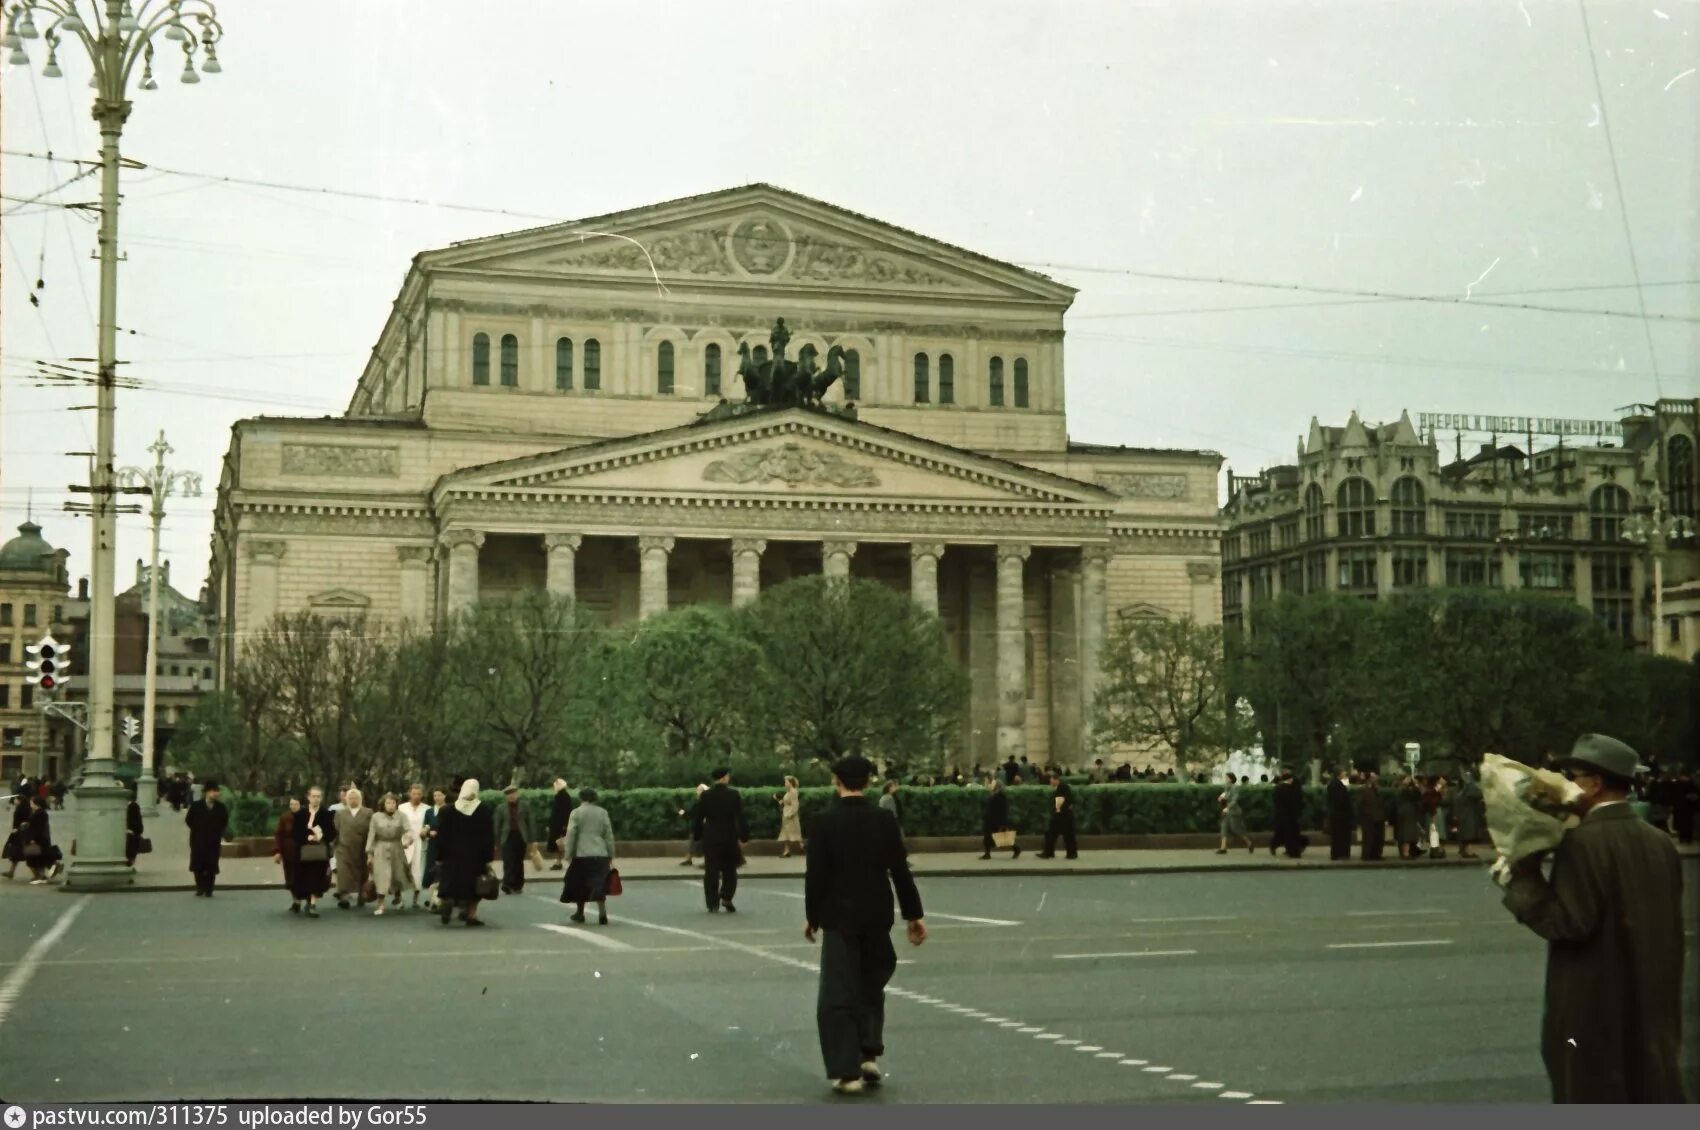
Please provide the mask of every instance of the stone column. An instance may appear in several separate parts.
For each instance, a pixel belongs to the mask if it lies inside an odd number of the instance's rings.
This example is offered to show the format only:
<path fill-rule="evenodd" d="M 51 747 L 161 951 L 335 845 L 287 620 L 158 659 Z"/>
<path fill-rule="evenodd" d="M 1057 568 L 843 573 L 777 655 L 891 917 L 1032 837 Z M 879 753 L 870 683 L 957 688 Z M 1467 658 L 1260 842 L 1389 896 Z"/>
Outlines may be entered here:
<path fill-rule="evenodd" d="M 943 543 L 915 543 L 910 546 L 912 599 L 928 613 L 935 615 L 939 614 L 939 592 L 938 571 L 940 559 L 945 551 Z"/>
<path fill-rule="evenodd" d="M 1088 545 L 1082 549 L 1081 631 L 1079 644 L 1080 664 L 1079 680 L 1083 706 L 1082 723 L 1082 753 L 1094 753 L 1095 736 L 1092 727 L 1095 698 L 1101 675 L 1101 659 L 1107 627 L 1108 611 L 1107 588 L 1107 565 L 1111 555 L 1111 547 Z"/>
<path fill-rule="evenodd" d="M 250 559 L 250 590 L 247 608 L 242 611 L 245 630 L 257 630 L 268 622 L 279 610 L 278 566 L 287 549 L 287 543 L 280 540 L 258 540 L 246 543 Z"/>
<path fill-rule="evenodd" d="M 743 607 L 755 601 L 760 593 L 760 564 L 767 542 L 759 539 L 734 539 L 731 544 L 733 569 L 732 592 L 732 607 Z"/>
<path fill-rule="evenodd" d="M 576 553 L 582 544 L 582 535 L 563 533 L 545 534 L 543 541 L 546 553 L 546 591 L 551 594 L 569 599 L 576 599 L 575 574 Z"/>
<path fill-rule="evenodd" d="M 1202 625 L 1218 622 L 1219 618 L 1216 614 L 1215 596 L 1218 590 L 1216 585 L 1217 567 L 1209 562 L 1190 562 L 1187 567 L 1191 588 L 1191 604 L 1190 613 L 1195 623 Z"/>
<path fill-rule="evenodd" d="M 640 581 L 639 614 L 641 620 L 668 611 L 669 605 L 668 560 L 675 543 L 675 538 L 662 536 L 643 536 L 638 539 L 640 555 Z"/>
<path fill-rule="evenodd" d="M 479 600 L 479 551 L 486 537 L 481 531 L 457 529 L 445 532 L 441 540 L 448 553 L 447 610 L 451 616 L 472 607 Z"/>
<path fill-rule="evenodd" d="M 1024 566 L 1032 548 L 1024 544 L 1000 544 L 995 548 L 997 567 L 996 603 L 997 669 L 997 752 L 1000 759 L 1019 758 L 1025 751 L 1026 695 L 1026 675 Z"/>
<path fill-rule="evenodd" d="M 826 541 L 822 543 L 822 556 L 823 574 L 830 578 L 848 578 L 850 574 L 851 560 L 857 550 L 857 543 L 853 541 L 841 541 Z"/>
<path fill-rule="evenodd" d="M 422 623 L 428 619 L 429 565 L 431 557 L 431 548 L 423 546 L 398 546 L 400 613 L 402 619 Z"/>

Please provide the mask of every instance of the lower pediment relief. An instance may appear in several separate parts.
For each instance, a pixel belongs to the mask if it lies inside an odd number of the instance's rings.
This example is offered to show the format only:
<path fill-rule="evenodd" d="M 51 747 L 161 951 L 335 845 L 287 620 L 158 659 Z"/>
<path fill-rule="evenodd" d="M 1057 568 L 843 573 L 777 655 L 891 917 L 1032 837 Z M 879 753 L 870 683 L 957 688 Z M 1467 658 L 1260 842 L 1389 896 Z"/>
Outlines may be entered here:
<path fill-rule="evenodd" d="M 758 448 L 730 458 L 712 462 L 703 470 L 702 479 L 707 482 L 739 485 L 780 483 L 790 487 L 807 486 L 828 486 L 850 489 L 874 488 L 880 486 L 880 477 L 871 466 L 846 459 L 837 452 L 810 450 L 795 442 L 789 442 L 774 447 Z"/>

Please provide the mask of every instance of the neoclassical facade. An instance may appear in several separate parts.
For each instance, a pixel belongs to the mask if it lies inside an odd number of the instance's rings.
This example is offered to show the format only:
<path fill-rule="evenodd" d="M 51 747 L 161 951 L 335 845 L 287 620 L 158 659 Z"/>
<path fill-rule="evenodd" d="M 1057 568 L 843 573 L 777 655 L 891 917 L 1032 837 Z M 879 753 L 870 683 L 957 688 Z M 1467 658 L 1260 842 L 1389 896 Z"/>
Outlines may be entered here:
<path fill-rule="evenodd" d="M 901 588 L 940 617 L 973 686 L 959 759 L 984 762 L 1010 754 L 1075 761 L 1080 754 L 1104 636 L 1117 615 L 1171 615 L 1220 620 L 1215 453 L 1071 444 L 1064 411 L 1063 319 L 1075 291 L 1044 277 L 778 188 L 755 185 L 598 218 L 455 245 L 417 256 L 343 418 L 252 418 L 235 424 L 219 491 L 210 580 L 221 629 L 221 679 L 238 655 L 238 641 L 279 612 L 307 609 L 435 624 L 479 599 L 539 588 L 570 596 L 614 624 L 692 602 L 746 603 L 767 586 L 808 573 L 863 576 Z M 742 372 L 778 354 L 838 377 L 811 406 L 748 406 Z"/>

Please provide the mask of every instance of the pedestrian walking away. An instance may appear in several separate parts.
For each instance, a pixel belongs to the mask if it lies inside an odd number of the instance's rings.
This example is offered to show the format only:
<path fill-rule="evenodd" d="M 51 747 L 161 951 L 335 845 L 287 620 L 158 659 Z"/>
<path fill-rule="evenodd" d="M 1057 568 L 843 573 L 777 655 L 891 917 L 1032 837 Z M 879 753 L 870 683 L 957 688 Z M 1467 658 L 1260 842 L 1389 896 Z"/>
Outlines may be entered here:
<path fill-rule="evenodd" d="M 1385 841 L 1387 816 L 1384 799 L 1379 790 L 1379 775 L 1372 771 L 1365 775 L 1364 782 L 1358 790 L 1358 812 L 1363 834 L 1361 857 L 1363 861 L 1378 861 L 1382 859 Z"/>
<path fill-rule="evenodd" d="M 495 816 L 496 838 L 499 845 L 502 863 L 502 893 L 519 895 L 523 890 L 525 879 L 525 864 L 530 845 L 529 819 L 520 800 L 520 791 L 517 785 L 510 784 L 504 792 L 505 803 Z"/>
<path fill-rule="evenodd" d="M 459 918 L 469 927 L 485 925 L 477 913 L 495 854 L 494 820 L 489 808 L 479 802 L 479 781 L 469 778 L 462 783 L 456 801 L 441 811 L 437 831 L 439 862 L 439 914 L 443 925 L 448 925 L 457 905 L 461 908 Z"/>
<path fill-rule="evenodd" d="M 146 839 L 142 812 L 133 789 L 126 807 L 126 843 L 125 852 L 127 865 L 133 867 L 139 856 L 151 851 L 151 843 Z"/>
<path fill-rule="evenodd" d="M 983 853 L 980 858 L 988 861 L 994 849 L 999 848 L 999 838 L 1007 841 L 1004 845 L 1012 850 L 1011 860 L 1019 858 L 1021 851 L 1017 838 L 1017 830 L 1010 819 L 1009 799 L 999 778 L 993 777 L 988 784 L 989 792 L 982 811 Z"/>
<path fill-rule="evenodd" d="M 708 910 L 735 912 L 734 900 L 738 878 L 738 868 L 744 863 L 740 845 L 749 841 L 749 830 L 740 794 L 730 787 L 730 769 L 718 767 L 712 774 L 714 784 L 698 799 L 693 822 L 693 839 L 701 842 L 704 861 L 704 893 Z"/>
<path fill-rule="evenodd" d="M 300 852 L 295 840 L 294 826 L 301 810 L 300 800 L 293 796 L 288 799 L 286 809 L 280 816 L 274 830 L 274 849 L 273 862 L 281 865 L 284 878 L 284 885 L 293 892 L 295 885 L 295 871 Z"/>
<path fill-rule="evenodd" d="M 1053 770 L 1047 775 L 1053 789 L 1052 800 L 1053 809 L 1045 837 L 1043 850 L 1038 858 L 1052 859 L 1058 838 L 1062 839 L 1068 859 L 1078 859 L 1074 805 L 1071 787 L 1063 781 L 1059 771 Z"/>
<path fill-rule="evenodd" d="M 1244 844 L 1250 854 L 1256 849 L 1247 831 L 1243 810 L 1240 802 L 1241 786 L 1235 774 L 1230 771 L 1226 776 L 1226 785 L 1218 800 L 1220 812 L 1220 842 L 1216 854 L 1227 854 L 1229 838 L 1236 838 Z"/>
<path fill-rule="evenodd" d="M 685 822 L 687 849 L 685 858 L 680 862 L 680 866 L 694 866 L 694 857 L 702 857 L 704 853 L 698 837 L 698 826 L 696 817 L 702 796 L 710 787 L 705 783 L 700 783 L 696 786 L 695 797 L 687 808 L 678 809 L 678 816 Z"/>
<path fill-rule="evenodd" d="M 781 825 L 778 839 L 782 857 L 789 858 L 792 854 L 791 847 L 795 846 L 799 854 L 804 850 L 804 844 L 800 821 L 800 795 L 798 789 L 799 783 L 796 777 L 787 775 L 784 779 L 785 791 L 775 798 L 781 809 Z"/>
<path fill-rule="evenodd" d="M 317 903 L 330 889 L 329 870 L 337 833 L 335 820 L 331 812 L 323 806 L 323 790 L 316 786 L 308 789 L 306 806 L 296 817 L 293 827 L 293 836 L 296 846 L 296 865 L 291 890 L 292 896 L 291 913 L 299 913 L 304 901 L 306 917 L 318 918 Z"/>
<path fill-rule="evenodd" d="M 443 810 L 447 803 L 447 795 L 443 789 L 434 789 L 432 795 L 432 801 L 425 811 L 422 834 L 424 841 L 424 865 L 422 884 L 427 889 L 426 909 L 434 909 L 437 901 L 436 893 L 439 871 L 439 855 L 437 832 Z"/>
<path fill-rule="evenodd" d="M 586 787 L 579 794 L 580 804 L 570 814 L 563 840 L 563 850 L 568 860 L 560 902 L 577 905 L 570 921 L 581 923 L 585 921 L 585 904 L 594 901 L 598 906 L 598 925 L 608 925 L 606 904 L 609 877 L 615 857 L 615 838 L 610 816 L 598 803 L 598 793 Z"/>
<path fill-rule="evenodd" d="M 425 803 L 423 785 L 415 784 L 409 787 L 408 801 L 398 808 L 406 822 L 410 840 L 405 850 L 412 886 L 412 905 L 418 907 L 421 890 L 426 886 L 424 880 L 426 857 L 424 827 L 426 815 L 431 807 Z"/>
<path fill-rule="evenodd" d="M 864 794 L 874 766 L 862 757 L 848 757 L 832 767 L 838 799 L 814 821 L 806 852 L 805 897 L 805 940 L 821 944 L 817 1027 L 826 1074 L 835 1092 L 854 1095 L 884 1080 L 879 1060 L 884 1054 L 884 994 L 897 962 L 890 935 L 893 924 L 893 889 L 912 945 L 921 946 L 927 936 L 920 896 L 907 862 L 903 840 L 895 818 L 868 801 Z"/>
<path fill-rule="evenodd" d="M 343 807 L 335 813 L 336 834 L 335 871 L 337 905 L 341 909 L 349 909 L 351 898 L 362 908 L 367 900 L 368 861 L 366 847 L 373 810 L 363 805 L 363 795 L 359 789 L 351 787 L 343 792 Z"/>
<path fill-rule="evenodd" d="M 565 852 L 562 843 L 573 806 L 572 799 L 568 792 L 568 782 L 563 778 L 557 777 L 552 784 L 554 792 L 551 803 L 551 809 L 548 833 L 548 844 L 555 861 L 549 869 L 559 871 L 564 867 Z"/>
<path fill-rule="evenodd" d="M 1353 837 L 1358 821 L 1351 789 L 1348 779 L 1349 769 L 1341 768 L 1329 783 L 1326 790 L 1326 810 L 1330 840 L 1330 858 L 1335 861 L 1350 860 Z"/>
<path fill-rule="evenodd" d="M 888 779 L 883 785 L 878 804 L 881 809 L 891 814 L 897 822 L 901 835 L 902 829 L 902 806 L 898 796 L 900 785 L 897 779 Z"/>
<path fill-rule="evenodd" d="M 20 856 L 33 875 L 30 885 L 43 885 L 56 878 L 63 869 L 63 855 L 52 839 L 48 799 L 38 793 L 29 797 L 30 812 L 21 834 Z"/>
<path fill-rule="evenodd" d="M 201 797 L 190 806 L 185 821 L 189 829 L 190 870 L 195 876 L 197 897 L 212 897 L 219 868 L 222 842 L 229 836 L 229 812 L 220 800 L 220 789 L 216 782 L 209 781 L 202 787 Z"/>
<path fill-rule="evenodd" d="M 24 792 L 27 782 L 18 785 L 19 791 L 9 798 L 11 808 L 10 831 L 4 844 L 3 857 L 8 866 L 4 878 L 13 879 L 18 863 L 24 861 L 24 847 L 31 814 L 30 798 Z"/>
<path fill-rule="evenodd" d="M 1303 800 L 1302 790 L 1290 767 L 1283 767 L 1272 791 L 1273 826 L 1270 848 L 1272 856 L 1280 848 L 1290 858 L 1299 858 L 1309 843 L 1300 831 Z"/>
<path fill-rule="evenodd" d="M 1541 1048 L 1555 1103 L 1685 1103 L 1680 1057 L 1684 947 L 1681 861 L 1669 837 L 1640 818 L 1627 802 L 1640 761 L 1634 749 L 1605 735 L 1585 734 L 1559 764 L 1583 792 L 1575 807 L 1584 814 L 1581 823 L 1565 835 L 1555 852 L 1550 880 L 1542 874 L 1540 853 L 1515 863 L 1503 877 L 1505 905 L 1518 920 L 1549 942 Z"/>
<path fill-rule="evenodd" d="M 400 909 L 402 894 L 413 887 L 412 870 L 407 859 L 407 848 L 414 842 L 407 819 L 401 814 L 397 796 L 386 793 L 371 818 L 365 849 L 371 868 L 372 880 L 377 892 L 377 908 L 373 915 L 382 916 L 385 910 L 385 899 L 393 899 L 394 908 Z"/>

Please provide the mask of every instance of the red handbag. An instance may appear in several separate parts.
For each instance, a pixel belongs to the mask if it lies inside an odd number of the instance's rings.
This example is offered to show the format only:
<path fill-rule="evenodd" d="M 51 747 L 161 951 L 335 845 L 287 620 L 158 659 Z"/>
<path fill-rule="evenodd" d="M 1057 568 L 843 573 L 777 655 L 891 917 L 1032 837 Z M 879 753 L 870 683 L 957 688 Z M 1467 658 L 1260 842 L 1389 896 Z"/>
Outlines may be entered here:
<path fill-rule="evenodd" d="M 613 897 L 621 895 L 623 891 L 623 885 L 618 870 L 610 869 L 605 886 L 606 897 Z"/>

